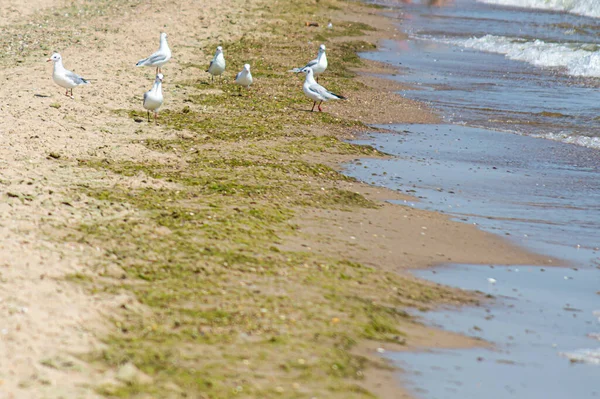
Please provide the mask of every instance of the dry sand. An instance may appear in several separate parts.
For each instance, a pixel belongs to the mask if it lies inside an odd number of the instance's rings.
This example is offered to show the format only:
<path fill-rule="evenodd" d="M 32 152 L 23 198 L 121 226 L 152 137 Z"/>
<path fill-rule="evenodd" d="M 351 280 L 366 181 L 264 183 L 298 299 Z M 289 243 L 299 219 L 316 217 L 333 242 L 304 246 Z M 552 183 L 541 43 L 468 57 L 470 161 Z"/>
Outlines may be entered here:
<path fill-rule="evenodd" d="M 240 0 L 216 2 L 175 0 L 168 2 L 145 2 L 135 8 L 135 12 L 128 11 L 127 2 L 121 2 L 122 12 L 101 16 L 86 17 L 87 28 L 97 33 L 76 39 L 81 22 L 73 15 L 64 18 L 64 23 L 73 25 L 72 37 L 53 49 L 62 53 L 66 67 L 94 81 L 91 86 L 75 88 L 75 100 L 67 99 L 51 79 L 51 65 L 31 57 L 18 64 L 7 65 L 0 72 L 0 92 L 2 116 L 0 158 L 0 186 L 2 197 L 0 218 L 0 398 L 96 398 L 91 386 L 113 375 L 100 372 L 72 355 L 89 352 L 101 346 L 100 339 L 111 328 L 106 319 L 123 304 L 135 300 L 126 296 L 91 295 L 64 277 L 75 274 L 88 275 L 98 249 L 61 242 L 62 228 L 87 221 L 127 216 L 130 209 L 110 207 L 79 194 L 76 187 L 113 184 L 123 178 L 77 167 L 77 158 L 100 154 L 109 159 L 178 162 L 165 155 L 132 143 L 139 126 L 114 114 L 112 110 L 138 108 L 142 93 L 151 86 L 153 70 L 133 68 L 136 61 L 156 50 L 160 30 L 167 30 L 175 56 L 168 66 L 168 80 L 183 79 L 181 65 L 187 63 L 206 63 L 206 58 L 198 49 L 222 38 L 235 38 L 251 27 L 228 23 L 232 15 L 239 15 L 250 2 Z M 297 221 L 303 234 L 288 246 L 349 255 L 372 266 L 399 271 L 448 261 L 482 263 L 539 263 L 545 261 L 475 228 L 450 221 L 445 216 L 392 205 L 382 205 L 379 209 L 350 214 L 339 211 L 316 212 Z M 351 103 L 331 105 L 331 112 L 345 115 L 349 106 L 359 106 L 361 119 L 367 122 L 433 121 L 437 119 L 421 106 L 387 92 L 353 99 Z M 37 0 L 23 2 L 10 0 L 0 13 L 0 26 L 29 22 L 39 12 L 84 2 Z M 443 338 L 446 345 L 464 345 L 462 338 L 428 332 L 415 335 L 412 345 L 430 345 Z M 175 109 L 183 105 L 180 89 L 170 86 L 165 95 L 169 107 Z M 392 193 L 379 192 L 365 185 L 357 184 L 352 188 L 374 198 L 388 198 Z M 165 184 L 160 182 L 131 178 L 119 183 L 137 187 Z M 398 397 L 396 387 L 392 385 L 380 391 L 382 396 Z M 382 388 L 381 380 L 374 377 L 371 387 Z M 364 81 L 372 85 L 381 84 L 372 78 L 364 77 Z M 365 17 L 366 22 L 383 21 L 372 15 Z M 168 134 L 158 127 L 156 135 Z M 379 377 L 388 379 L 390 374 L 380 373 Z"/>

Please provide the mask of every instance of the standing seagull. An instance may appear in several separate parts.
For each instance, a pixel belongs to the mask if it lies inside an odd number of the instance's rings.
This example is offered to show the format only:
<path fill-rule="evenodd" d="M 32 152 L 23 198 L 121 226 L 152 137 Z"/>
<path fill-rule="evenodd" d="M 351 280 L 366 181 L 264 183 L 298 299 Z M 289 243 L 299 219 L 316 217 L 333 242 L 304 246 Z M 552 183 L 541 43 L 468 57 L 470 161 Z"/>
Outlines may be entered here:
<path fill-rule="evenodd" d="M 321 44 L 318 53 L 317 58 L 311 61 L 305 66 L 301 68 L 294 68 L 289 72 L 301 73 L 303 69 L 307 68 L 311 68 L 318 82 L 318 76 L 323 73 L 324 73 L 327 68 L 328 64 L 326 54 L 326 48 L 324 44 Z"/>
<path fill-rule="evenodd" d="M 237 74 L 234 83 L 247 88 L 253 83 L 253 80 L 252 75 L 250 71 L 250 66 L 249 64 L 245 64 L 243 70 Z"/>
<path fill-rule="evenodd" d="M 61 55 L 58 53 L 53 53 L 51 57 L 46 62 L 54 61 L 53 72 L 53 79 L 55 83 L 62 87 L 66 89 L 65 95 L 69 97 L 74 98 L 72 89 L 77 86 L 82 85 L 89 84 L 89 81 L 74 73 L 64 68 Z M 70 89 L 70 95 L 68 94 Z"/>
<path fill-rule="evenodd" d="M 318 108 L 319 112 L 322 112 L 321 103 L 325 101 L 332 100 L 345 99 L 345 97 L 332 93 L 322 86 L 318 84 L 315 80 L 313 76 L 314 72 L 309 66 L 300 70 L 306 74 L 306 78 L 303 86 L 303 90 L 305 94 L 309 98 L 314 101 L 311 111 L 312 113 L 316 104 L 317 106 L 317 101 L 319 101 Z"/>
<path fill-rule="evenodd" d="M 225 59 L 223 54 L 223 50 L 221 46 L 218 46 L 215 54 L 212 61 L 211 61 L 207 70 L 205 71 L 211 73 L 211 80 L 214 80 L 214 76 L 217 75 L 221 76 L 222 81 L 222 74 L 226 68 L 226 64 Z"/>
<path fill-rule="evenodd" d="M 137 62 L 135 66 L 149 66 L 151 67 L 156 66 L 156 72 L 157 74 L 161 72 L 161 67 L 169 61 L 171 57 L 171 51 L 168 45 L 167 40 L 167 33 L 161 33 L 160 38 L 160 45 L 158 50 L 150 56 Z"/>
<path fill-rule="evenodd" d="M 143 100 L 143 104 L 144 108 L 148 110 L 148 122 L 150 122 L 150 111 L 153 111 L 155 124 L 157 124 L 157 113 L 158 109 L 162 106 L 163 102 L 162 87 L 163 76 L 160 72 L 156 76 L 154 84 L 152 88 L 144 94 Z"/>

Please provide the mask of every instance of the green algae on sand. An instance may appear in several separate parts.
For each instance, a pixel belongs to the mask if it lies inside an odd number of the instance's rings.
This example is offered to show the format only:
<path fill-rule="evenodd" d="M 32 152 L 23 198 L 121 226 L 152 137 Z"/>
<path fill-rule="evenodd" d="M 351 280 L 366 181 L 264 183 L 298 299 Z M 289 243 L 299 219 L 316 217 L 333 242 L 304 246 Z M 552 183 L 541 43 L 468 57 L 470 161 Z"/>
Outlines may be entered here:
<path fill-rule="evenodd" d="M 401 327 L 412 320 L 403 308 L 453 297 L 453 292 L 354 262 L 317 253 L 285 250 L 285 241 L 298 233 L 292 218 L 315 209 L 354 210 L 379 207 L 377 203 L 343 186 L 352 180 L 314 158 L 380 156 L 376 149 L 349 144 L 336 137 L 343 130 L 364 128 L 361 122 L 325 113 L 305 112 L 311 106 L 300 90 L 301 79 L 284 71 L 299 62 L 298 48 L 307 48 L 306 41 L 318 42 L 346 36 L 357 36 L 371 29 L 368 25 L 333 21 L 342 31 L 308 30 L 299 22 L 307 16 L 324 23 L 328 17 L 324 11 L 344 8 L 346 1 L 324 0 L 313 3 L 296 0 L 287 2 L 262 3 L 241 18 L 240 23 L 255 13 L 270 13 L 262 28 L 269 41 L 250 38 L 225 42 L 231 65 L 250 61 L 258 83 L 241 96 L 229 81 L 217 86 L 196 80 L 174 82 L 187 93 L 179 95 L 184 107 L 162 111 L 160 122 L 164 138 L 157 137 L 154 126 L 141 125 L 134 143 L 165 157 L 165 161 L 80 159 L 79 166 L 126 179 L 151 180 L 156 184 L 134 188 L 126 184 L 80 188 L 84 194 L 110 207 L 126 203 L 127 216 L 83 223 L 70 234 L 70 240 L 99 248 L 102 252 L 94 268 L 102 278 L 70 277 L 96 294 L 124 294 L 135 297 L 136 306 L 123 306 L 118 314 L 111 315 L 112 330 L 105 340 L 105 348 L 88 356 L 99 368 L 108 370 L 132 363 L 150 379 L 145 382 L 105 383 L 97 391 L 108 397 L 197 397 L 374 398 L 361 384 L 367 367 L 384 367 L 381 363 L 351 352 L 362 339 L 403 344 L 405 337 Z M 328 55 L 335 62 L 324 77 L 330 90 L 342 88 L 347 96 L 363 88 L 349 68 L 361 65 L 356 50 L 374 45 L 353 39 L 331 46 Z M 144 118 L 138 110 L 114 110 L 123 118 Z M 215 47 L 211 44 L 204 49 L 207 54 Z M 193 72 L 198 66 L 182 65 Z M 286 41 L 278 39 L 285 32 Z"/>

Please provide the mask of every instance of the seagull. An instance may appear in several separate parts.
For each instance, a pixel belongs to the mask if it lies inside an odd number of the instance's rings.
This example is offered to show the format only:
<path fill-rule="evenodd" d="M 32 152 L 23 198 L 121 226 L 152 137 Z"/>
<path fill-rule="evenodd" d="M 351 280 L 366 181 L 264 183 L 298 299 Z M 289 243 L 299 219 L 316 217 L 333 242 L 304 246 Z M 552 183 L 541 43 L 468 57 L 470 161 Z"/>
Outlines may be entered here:
<path fill-rule="evenodd" d="M 288 72 L 293 72 L 297 73 L 301 72 L 305 68 L 311 68 L 314 73 L 314 77 L 318 80 L 318 76 L 324 72 L 327 68 L 328 64 L 326 54 L 326 48 L 324 44 L 320 44 L 319 50 L 317 58 L 311 61 L 301 68 L 294 68 Z"/>
<path fill-rule="evenodd" d="M 211 73 L 211 80 L 214 80 L 214 75 L 220 75 L 222 80 L 222 74 L 226 68 L 226 64 L 225 59 L 223 54 L 223 50 L 221 46 L 218 46 L 215 54 L 213 59 L 210 63 L 208 69 L 205 71 Z"/>
<path fill-rule="evenodd" d="M 345 97 L 335 94 L 329 91 L 324 87 L 318 84 L 315 80 L 313 76 L 314 73 L 312 68 L 306 67 L 300 71 L 305 73 L 306 77 L 305 81 L 303 85 L 303 90 L 306 96 L 315 102 L 314 103 L 311 112 L 313 112 L 318 100 L 319 101 L 318 108 L 319 112 L 322 112 L 321 105 L 322 102 L 330 100 L 345 99 Z"/>
<path fill-rule="evenodd" d="M 243 70 L 237 74 L 234 83 L 247 88 L 253 83 L 253 79 L 252 75 L 250 71 L 250 66 L 249 64 L 245 64 Z"/>
<path fill-rule="evenodd" d="M 154 84 L 152 88 L 144 94 L 143 101 L 143 105 L 146 110 L 148 110 L 148 122 L 150 122 L 150 111 L 153 111 L 155 124 L 157 124 L 157 113 L 158 109 L 162 106 L 163 102 L 162 87 L 163 76 L 160 72 L 156 76 Z"/>
<path fill-rule="evenodd" d="M 150 67 L 156 66 L 156 72 L 157 74 L 161 72 L 161 67 L 169 61 L 171 57 L 171 51 L 168 45 L 167 40 L 167 34 L 163 32 L 160 36 L 160 45 L 158 50 L 150 56 L 137 62 L 135 66 L 152 66 Z"/>
<path fill-rule="evenodd" d="M 80 85 L 83 85 L 91 83 L 87 80 L 78 75 L 64 68 L 61 55 L 55 52 L 46 62 L 54 61 L 53 74 L 53 79 L 55 83 L 62 87 L 66 89 L 65 95 L 69 97 L 74 98 L 72 89 Z M 70 89 L 70 95 L 68 94 Z"/>

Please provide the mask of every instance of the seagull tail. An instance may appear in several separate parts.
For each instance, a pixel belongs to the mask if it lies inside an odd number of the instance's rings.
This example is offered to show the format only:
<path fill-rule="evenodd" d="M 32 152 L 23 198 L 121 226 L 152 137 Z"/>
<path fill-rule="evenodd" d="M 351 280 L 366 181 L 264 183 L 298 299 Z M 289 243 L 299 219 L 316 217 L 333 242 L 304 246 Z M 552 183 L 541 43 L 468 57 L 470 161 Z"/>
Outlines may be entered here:
<path fill-rule="evenodd" d="M 333 93 L 330 93 L 339 99 L 346 100 L 347 98 L 343 96 Z"/>
<path fill-rule="evenodd" d="M 301 72 L 302 68 L 293 68 L 293 69 L 286 71 L 289 72 L 297 73 Z"/>
<path fill-rule="evenodd" d="M 91 84 L 90 80 L 89 79 L 81 78 L 81 79 L 83 83 L 81 84 Z"/>
<path fill-rule="evenodd" d="M 136 65 L 138 67 L 144 66 L 144 65 L 147 60 L 147 58 L 145 59 L 143 59 L 137 62 Z"/>

